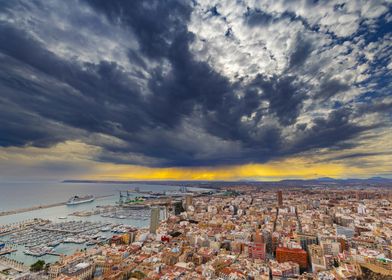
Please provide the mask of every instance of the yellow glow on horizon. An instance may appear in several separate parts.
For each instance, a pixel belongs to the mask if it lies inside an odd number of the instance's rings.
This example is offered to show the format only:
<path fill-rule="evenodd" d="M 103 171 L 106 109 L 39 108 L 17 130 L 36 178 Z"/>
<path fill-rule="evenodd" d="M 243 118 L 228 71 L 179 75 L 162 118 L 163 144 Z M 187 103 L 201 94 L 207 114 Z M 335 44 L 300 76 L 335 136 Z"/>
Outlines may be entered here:
<path fill-rule="evenodd" d="M 257 163 L 240 165 L 205 167 L 186 167 L 156 168 L 134 165 L 107 163 L 94 161 L 95 156 L 100 153 L 100 148 L 75 141 L 68 141 L 49 148 L 27 147 L 16 147 L 0 148 L 0 170 L 7 170 L 8 174 L 12 172 L 18 177 L 21 172 L 39 176 L 46 170 L 44 166 L 72 166 L 73 168 L 70 173 L 64 173 L 60 171 L 61 178 L 66 179 L 124 180 L 250 180 L 276 181 L 284 179 L 307 179 L 323 177 L 342 178 L 354 177 L 359 178 L 365 178 L 375 176 L 389 176 L 392 172 L 392 154 L 388 151 L 371 156 L 344 158 L 351 153 L 368 153 L 371 147 L 371 151 L 382 151 L 383 145 L 375 142 L 366 150 L 355 150 L 332 152 L 320 151 L 316 154 L 303 155 L 276 160 L 261 164 Z M 50 169 L 46 174 L 54 172 Z M 38 167 L 43 165 L 43 171 Z M 344 159 L 338 159 L 341 155 Z"/>
<path fill-rule="evenodd" d="M 348 171 L 346 166 L 341 164 L 323 163 L 309 163 L 300 158 L 295 158 L 263 164 L 249 164 L 233 166 L 186 168 L 153 168 L 137 166 L 106 166 L 99 172 L 93 176 L 96 179 L 104 179 L 115 178 L 123 180 L 238 180 L 242 179 L 269 180 L 280 180 L 286 178 L 306 178 L 304 179 L 323 177 L 332 177 L 337 178 L 342 176 Z M 356 172 L 355 168 L 351 168 L 350 172 Z"/>

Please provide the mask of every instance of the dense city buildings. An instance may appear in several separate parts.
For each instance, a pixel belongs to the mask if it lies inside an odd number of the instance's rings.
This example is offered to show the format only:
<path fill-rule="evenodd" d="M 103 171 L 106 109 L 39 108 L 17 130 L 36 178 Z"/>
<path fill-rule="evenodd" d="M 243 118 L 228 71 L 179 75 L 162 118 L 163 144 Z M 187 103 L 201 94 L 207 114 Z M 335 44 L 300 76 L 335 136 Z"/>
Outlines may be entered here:
<path fill-rule="evenodd" d="M 86 249 L 67 256 L 61 256 L 58 261 L 49 265 L 45 271 L 16 273 L 4 279 L 60 279 L 64 280 L 107 279 L 289 279 L 370 279 L 375 276 L 379 279 L 392 279 L 392 225 L 391 190 L 386 188 L 378 190 L 353 190 L 346 188 L 294 188 L 283 191 L 247 189 L 241 185 L 238 189 L 234 185 L 229 188 L 224 188 L 213 193 L 197 194 L 187 194 L 169 198 L 158 198 L 144 201 L 152 204 L 149 228 L 141 228 L 110 226 L 116 232 L 106 241 L 100 242 Z M 38 227 L 48 229 L 56 229 L 56 225 L 44 220 L 38 220 L 34 223 L 28 223 L 22 227 Z M 74 228 L 87 225 L 69 221 Z M 284 194 L 286 203 L 281 203 Z M 89 222 L 88 227 L 96 225 Z"/>
<path fill-rule="evenodd" d="M 392 280 L 392 0 L 0 0 L 0 280 L 344 280 Z"/>

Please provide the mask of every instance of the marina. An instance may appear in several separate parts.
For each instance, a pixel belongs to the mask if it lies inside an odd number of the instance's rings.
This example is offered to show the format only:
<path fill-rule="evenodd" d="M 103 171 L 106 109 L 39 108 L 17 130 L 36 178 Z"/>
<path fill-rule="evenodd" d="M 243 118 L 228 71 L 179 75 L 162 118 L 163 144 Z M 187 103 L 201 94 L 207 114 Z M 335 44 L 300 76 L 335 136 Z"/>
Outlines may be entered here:
<path fill-rule="evenodd" d="M 145 221 L 149 219 L 150 212 L 150 208 L 147 204 L 145 207 L 126 207 L 126 205 L 120 206 L 107 205 L 105 206 L 101 206 L 97 209 L 93 210 L 81 211 L 74 212 L 70 214 L 71 216 L 84 217 L 88 217 L 97 215 L 103 218 L 118 219 L 124 219 L 141 220 Z"/>
<path fill-rule="evenodd" d="M 133 185 L 129 186 L 104 184 L 87 184 L 81 185 L 65 184 L 51 186 L 51 189 L 59 187 L 58 192 L 64 191 L 62 198 L 72 198 L 77 192 L 81 197 L 93 195 L 95 199 L 90 202 L 67 206 L 65 202 L 55 206 L 49 199 L 47 204 L 37 199 L 43 206 L 19 209 L 15 210 L 3 208 L 3 212 L 14 213 L 0 216 L 0 244 L 4 243 L 5 245 L 0 254 L 12 261 L 30 265 L 39 260 L 43 260 L 47 263 L 54 263 L 63 255 L 69 255 L 75 252 L 107 242 L 114 235 L 123 233 L 135 228 L 146 228 L 150 222 L 150 206 L 168 204 L 168 199 L 164 191 L 171 191 L 175 194 L 182 190 L 178 187 L 173 186 L 145 185 Z M 39 198 L 52 194 L 49 188 L 44 188 Z M 0 198 L 0 203 L 2 207 L 9 205 L 9 201 Z M 23 189 L 30 197 L 40 193 L 29 194 L 30 189 Z M 60 195 L 55 195 L 52 200 L 57 200 Z M 204 189 L 193 189 L 201 192 Z M 119 190 L 123 191 L 121 196 Z"/>
<path fill-rule="evenodd" d="M 47 255 L 58 256 L 62 255 L 64 251 L 57 251 L 57 247 L 65 246 L 72 244 L 82 246 L 92 246 L 106 242 L 113 234 L 126 232 L 135 228 L 131 226 L 120 224 L 115 224 L 104 222 L 74 221 L 68 221 L 59 223 L 55 223 L 47 220 L 38 220 L 33 223 L 29 222 L 21 223 L 24 226 L 18 227 L 18 231 L 7 231 L 12 233 L 3 236 L 0 241 L 0 245 L 4 244 L 0 251 L 0 255 L 8 255 L 17 251 L 21 251 L 25 255 L 37 258 Z M 6 225 L 5 228 L 15 229 L 13 225 Z"/>
<path fill-rule="evenodd" d="M 47 220 L 41 219 L 35 218 L 37 219 L 26 220 L 26 221 L 14 223 L 6 225 L 0 225 L 0 237 L 6 235 L 12 234 L 22 230 L 26 228 L 29 228 L 40 224 L 50 222 Z"/>

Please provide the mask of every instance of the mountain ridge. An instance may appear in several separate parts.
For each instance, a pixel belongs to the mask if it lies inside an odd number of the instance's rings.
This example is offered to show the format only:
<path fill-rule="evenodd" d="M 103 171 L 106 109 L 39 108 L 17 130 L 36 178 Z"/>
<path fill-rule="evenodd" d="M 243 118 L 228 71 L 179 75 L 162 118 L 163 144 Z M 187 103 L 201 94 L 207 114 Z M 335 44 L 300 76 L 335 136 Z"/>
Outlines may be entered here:
<path fill-rule="evenodd" d="M 247 180 L 216 180 L 212 181 L 206 180 L 125 180 L 96 180 L 82 179 L 84 180 L 76 179 L 67 179 L 62 181 L 62 183 L 116 183 L 120 184 L 135 183 L 166 183 L 194 183 L 198 182 L 201 183 L 205 182 L 212 183 L 217 183 L 221 182 L 228 183 L 272 183 L 276 184 L 281 183 L 392 183 L 392 178 L 379 177 L 359 178 L 346 178 L 338 179 L 327 177 L 322 177 L 314 179 L 285 179 L 278 181 L 269 181 Z"/>

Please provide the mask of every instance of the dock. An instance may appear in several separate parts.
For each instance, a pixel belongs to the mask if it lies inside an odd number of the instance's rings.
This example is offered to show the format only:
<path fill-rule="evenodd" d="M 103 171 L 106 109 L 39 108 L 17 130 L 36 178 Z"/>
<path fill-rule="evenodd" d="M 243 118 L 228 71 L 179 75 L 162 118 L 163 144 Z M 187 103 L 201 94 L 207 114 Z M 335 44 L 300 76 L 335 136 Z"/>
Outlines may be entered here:
<path fill-rule="evenodd" d="M 53 252 L 49 252 L 45 254 L 50 255 L 57 256 L 61 256 L 64 254 Z"/>
<path fill-rule="evenodd" d="M 0 252 L 0 256 L 9 254 L 18 251 L 15 249 L 4 249 L 6 250 L 1 250 Z"/>
<path fill-rule="evenodd" d="M 36 218 L 38 219 L 33 219 L 17 223 L 10 224 L 3 226 L 0 227 L 0 237 L 3 236 L 9 235 L 14 233 L 19 232 L 25 229 L 35 227 L 35 226 L 49 223 L 49 220 L 40 219 Z"/>
<path fill-rule="evenodd" d="M 66 202 L 62 202 L 44 205 L 32 206 L 32 207 L 16 209 L 14 210 L 4 211 L 0 212 L 0 217 L 3 216 L 13 215 L 16 214 L 33 211 L 37 210 L 50 208 L 60 206 L 66 205 L 67 202 L 65 201 Z M 98 199 L 113 196 L 113 193 L 112 195 L 108 195 L 96 196 L 95 199 Z"/>

